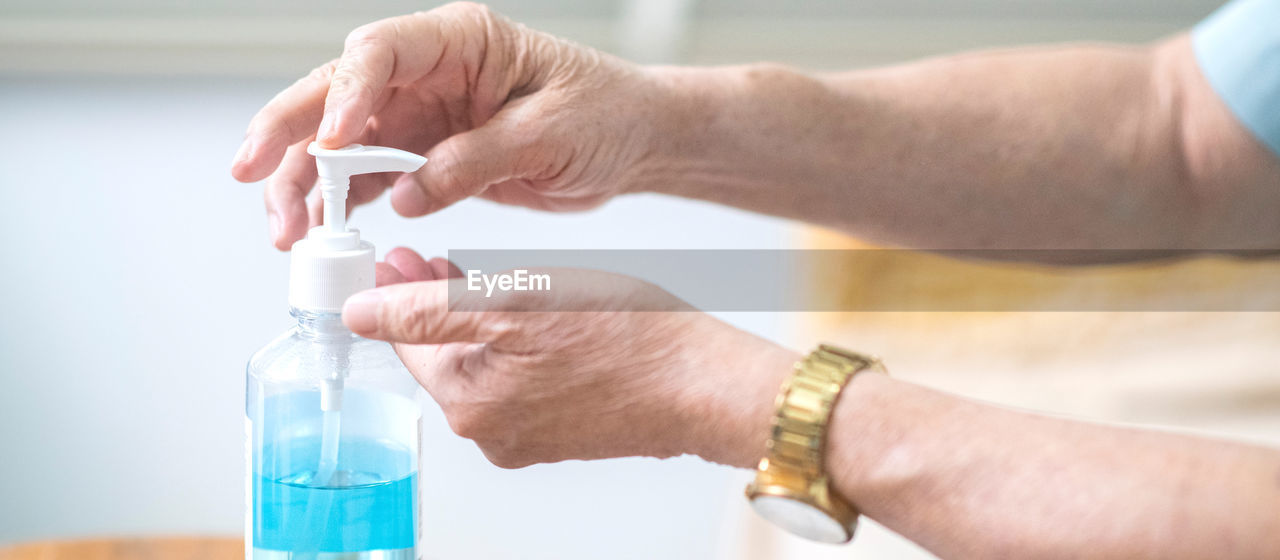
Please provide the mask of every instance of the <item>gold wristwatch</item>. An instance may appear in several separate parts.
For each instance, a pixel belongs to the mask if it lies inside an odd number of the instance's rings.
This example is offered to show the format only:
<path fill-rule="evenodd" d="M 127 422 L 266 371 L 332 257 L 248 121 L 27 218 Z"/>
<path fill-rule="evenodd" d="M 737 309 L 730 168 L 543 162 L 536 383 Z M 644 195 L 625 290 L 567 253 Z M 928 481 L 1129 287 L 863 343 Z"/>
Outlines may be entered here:
<path fill-rule="evenodd" d="M 847 382 L 857 373 L 868 370 L 886 371 L 877 359 L 827 345 L 822 345 L 796 365 L 793 374 L 783 383 L 775 405 L 776 410 L 766 455 L 759 463 L 755 479 L 746 489 L 746 494 L 756 512 L 767 520 L 801 537 L 825 543 L 845 543 L 852 539 L 859 513 L 833 493 L 824 466 L 828 424 L 837 399 Z"/>

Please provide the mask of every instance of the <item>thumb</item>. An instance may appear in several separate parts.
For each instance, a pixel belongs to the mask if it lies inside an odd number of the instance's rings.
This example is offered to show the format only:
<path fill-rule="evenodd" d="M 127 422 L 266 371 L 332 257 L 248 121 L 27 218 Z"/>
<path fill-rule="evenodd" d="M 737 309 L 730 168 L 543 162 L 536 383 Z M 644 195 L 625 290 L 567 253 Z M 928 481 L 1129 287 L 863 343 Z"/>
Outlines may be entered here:
<path fill-rule="evenodd" d="M 511 332 L 510 325 L 495 321 L 492 312 L 472 311 L 450 311 L 449 306 L 449 290 L 465 290 L 462 278 L 394 284 L 360 292 L 347 299 L 342 312 L 343 322 L 351 331 L 364 337 L 410 344 L 440 344 L 454 342 L 491 342 Z"/>
<path fill-rule="evenodd" d="M 482 126 L 447 138 L 425 154 L 429 161 L 418 171 L 400 177 L 392 187 L 391 200 L 393 208 L 404 217 L 415 217 L 435 212 L 464 199 L 479 194 L 491 185 L 518 178 L 528 178 L 532 171 L 542 167 L 537 160 L 540 153 L 535 144 L 538 135 L 529 131 L 529 119 L 515 118 L 517 113 L 526 113 L 526 107 L 506 107 Z"/>

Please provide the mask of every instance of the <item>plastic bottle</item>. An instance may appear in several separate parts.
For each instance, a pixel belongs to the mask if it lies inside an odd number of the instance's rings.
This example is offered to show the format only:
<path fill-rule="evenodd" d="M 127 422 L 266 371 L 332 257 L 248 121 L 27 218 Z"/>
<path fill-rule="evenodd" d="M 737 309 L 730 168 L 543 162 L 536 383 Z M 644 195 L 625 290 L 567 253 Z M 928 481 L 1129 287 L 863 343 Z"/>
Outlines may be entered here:
<path fill-rule="evenodd" d="M 388 148 L 355 145 L 329 151 L 312 144 L 307 151 L 316 156 L 320 189 L 325 205 L 325 224 L 311 229 L 306 238 L 293 244 L 289 301 L 297 325 L 253 355 L 247 367 L 246 415 L 248 457 L 247 482 L 246 558 L 253 560 L 415 559 L 419 529 L 418 479 L 421 390 L 388 344 L 355 336 L 341 323 L 340 308 L 348 296 L 374 286 L 374 247 L 345 225 L 345 202 L 351 174 L 416 170 L 427 160 L 420 156 Z"/>

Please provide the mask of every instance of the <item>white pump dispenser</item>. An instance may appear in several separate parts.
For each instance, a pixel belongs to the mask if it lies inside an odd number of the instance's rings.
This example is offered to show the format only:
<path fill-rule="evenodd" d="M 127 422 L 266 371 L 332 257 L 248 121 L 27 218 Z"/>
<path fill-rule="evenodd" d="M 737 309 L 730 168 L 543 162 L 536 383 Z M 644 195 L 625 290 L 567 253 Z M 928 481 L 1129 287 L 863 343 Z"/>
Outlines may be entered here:
<path fill-rule="evenodd" d="M 359 231 L 346 227 L 346 201 L 352 175 L 380 172 L 413 172 L 428 160 L 420 155 L 391 148 L 354 144 L 338 149 L 323 149 L 313 141 L 308 147 L 308 153 L 316 157 L 320 191 L 324 205 L 324 225 L 312 228 L 306 237 L 292 246 L 289 301 L 294 308 L 317 312 L 339 312 L 346 299 L 355 293 L 375 287 L 374 270 L 375 258 L 373 244 L 360 239 Z"/>

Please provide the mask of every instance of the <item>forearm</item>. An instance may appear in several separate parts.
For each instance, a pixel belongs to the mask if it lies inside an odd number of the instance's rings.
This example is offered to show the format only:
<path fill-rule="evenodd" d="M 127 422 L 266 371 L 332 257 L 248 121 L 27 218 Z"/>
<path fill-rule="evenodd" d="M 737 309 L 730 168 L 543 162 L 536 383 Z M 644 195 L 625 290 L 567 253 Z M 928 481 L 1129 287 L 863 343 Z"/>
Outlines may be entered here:
<path fill-rule="evenodd" d="M 1153 47 L 1084 46 L 1024 49 L 950 56 L 894 67 L 812 77 L 774 66 L 703 69 L 655 69 L 682 101 L 671 117 L 672 141 L 651 189 L 825 225 L 883 243 L 923 248 L 1131 248 L 1184 249 L 1273 247 L 1280 244 L 1280 226 L 1265 213 L 1280 211 L 1280 165 L 1234 121 L 1199 77 L 1184 38 Z"/>
<path fill-rule="evenodd" d="M 1280 553 L 1280 451 L 1174 434 L 1084 423 L 1017 412 L 971 402 L 873 374 L 855 376 L 837 404 L 829 437 L 828 464 L 837 491 L 874 519 L 944 557 L 1077 557 L 1081 555 L 1116 558 L 1274 558 Z"/>

